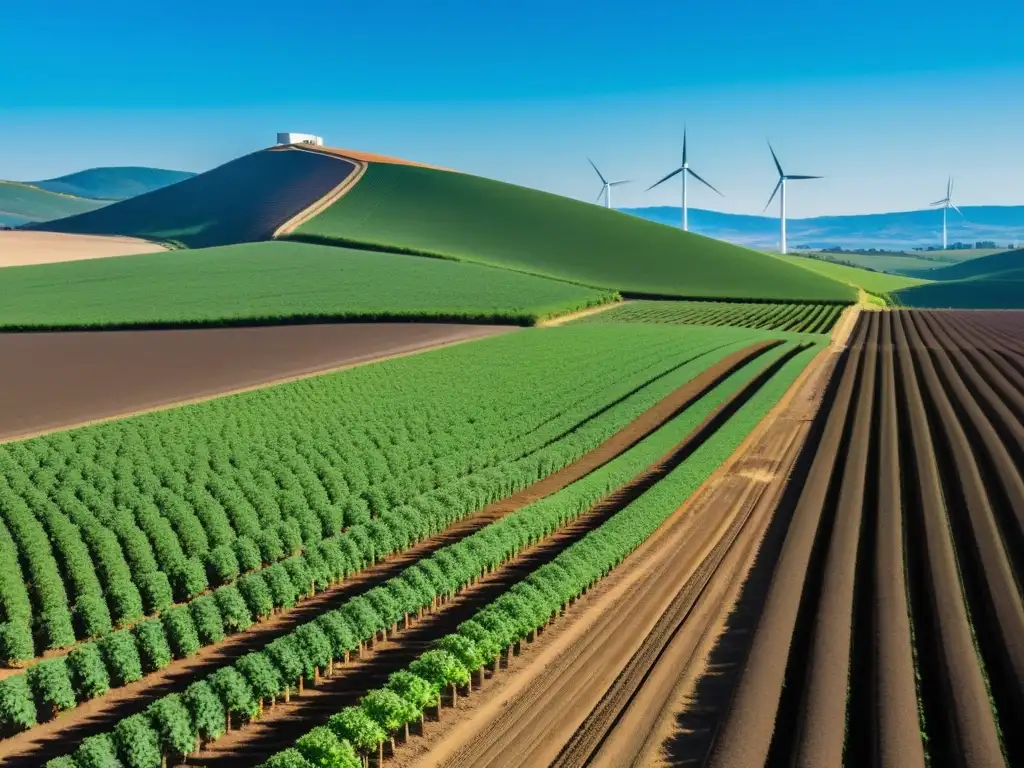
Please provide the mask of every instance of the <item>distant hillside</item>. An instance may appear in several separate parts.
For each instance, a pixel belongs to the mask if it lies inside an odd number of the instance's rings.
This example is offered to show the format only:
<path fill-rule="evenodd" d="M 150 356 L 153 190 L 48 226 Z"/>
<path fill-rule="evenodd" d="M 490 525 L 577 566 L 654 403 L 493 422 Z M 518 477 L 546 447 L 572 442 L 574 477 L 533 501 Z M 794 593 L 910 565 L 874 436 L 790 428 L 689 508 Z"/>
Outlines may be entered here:
<path fill-rule="evenodd" d="M 94 168 L 47 180 L 26 183 L 48 191 L 88 198 L 112 201 L 123 200 L 153 191 L 192 177 L 195 173 L 146 167 L 130 167 L 104 167 Z"/>
<path fill-rule="evenodd" d="M 689 298 L 714 298 L 848 302 L 856 299 L 856 292 L 848 286 L 758 252 L 656 224 L 576 200 L 476 176 L 428 168 L 371 162 L 361 180 L 348 193 L 289 235 L 292 239 L 438 256 L 481 263 L 623 292 Z"/>
<path fill-rule="evenodd" d="M 982 278 L 993 279 L 998 275 L 1011 271 L 1018 271 L 1024 269 L 1024 248 L 1019 248 L 989 255 L 952 265 L 929 270 L 926 274 L 929 280 L 945 281 Z"/>
<path fill-rule="evenodd" d="M 791 247 L 822 248 L 836 247 L 901 249 L 936 245 L 941 242 L 942 211 L 933 209 L 915 211 L 845 216 L 829 216 L 788 220 L 788 239 Z M 1005 247 L 1012 243 L 1024 241 L 1024 206 L 963 206 L 963 219 L 953 211 L 948 220 L 948 238 L 950 242 L 974 242 L 992 240 Z M 779 225 L 778 216 L 757 216 L 723 213 L 698 209 L 689 209 L 690 230 L 697 233 L 750 247 L 771 249 L 778 247 Z M 626 213 L 679 227 L 680 208 L 667 206 L 621 209 Z"/>
<path fill-rule="evenodd" d="M 104 202 L 54 193 L 16 182 L 0 181 L 0 226 L 18 226 L 34 222 L 43 222 L 97 209 L 108 204 Z"/>
<path fill-rule="evenodd" d="M 181 243 L 190 247 L 204 247 L 270 239 L 279 226 L 336 187 L 355 169 L 353 163 L 339 158 L 307 151 L 281 148 L 257 151 L 175 184 L 110 205 L 104 209 L 32 227 L 39 229 L 80 234 L 127 235 L 156 241 Z"/>

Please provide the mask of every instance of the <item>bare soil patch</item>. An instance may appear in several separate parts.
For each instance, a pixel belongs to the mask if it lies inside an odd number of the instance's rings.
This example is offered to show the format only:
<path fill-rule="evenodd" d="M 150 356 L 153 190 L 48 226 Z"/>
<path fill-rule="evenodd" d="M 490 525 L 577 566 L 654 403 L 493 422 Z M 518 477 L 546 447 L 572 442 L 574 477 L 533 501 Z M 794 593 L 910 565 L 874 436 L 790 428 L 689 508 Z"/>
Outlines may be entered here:
<path fill-rule="evenodd" d="M 356 323 L 241 328 L 0 334 L 0 356 L 5 374 L 0 378 L 0 440 L 16 439 L 103 420 L 219 396 L 514 330 L 510 327 L 422 323 Z"/>
<path fill-rule="evenodd" d="M 608 303 L 576 312 L 547 319 L 538 323 L 538 327 L 551 327 L 565 324 L 586 317 L 600 313 L 612 308 L 620 306 L 625 302 L 618 301 Z"/>
<path fill-rule="evenodd" d="M 54 232 L 13 230 L 0 232 L 0 267 L 25 266 L 157 252 L 167 250 L 164 246 L 139 238 L 112 236 L 78 235 Z"/>

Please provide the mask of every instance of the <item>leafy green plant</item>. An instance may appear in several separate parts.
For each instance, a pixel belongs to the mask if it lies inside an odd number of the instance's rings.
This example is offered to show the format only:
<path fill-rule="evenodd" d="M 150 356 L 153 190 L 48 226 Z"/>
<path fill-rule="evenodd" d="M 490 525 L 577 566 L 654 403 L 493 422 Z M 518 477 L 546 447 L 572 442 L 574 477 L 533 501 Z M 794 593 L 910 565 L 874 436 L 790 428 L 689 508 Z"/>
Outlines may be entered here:
<path fill-rule="evenodd" d="M 142 622 L 133 628 L 143 668 L 147 673 L 162 669 L 172 662 L 172 653 L 163 626 L 159 620 L 153 619 Z"/>
<path fill-rule="evenodd" d="M 86 644 L 72 650 L 67 657 L 67 664 L 71 677 L 73 687 L 79 699 L 84 700 L 94 699 L 105 694 L 110 688 L 110 678 L 99 647 L 93 644 Z"/>
<path fill-rule="evenodd" d="M 143 675 L 143 668 L 138 646 L 132 633 L 128 630 L 121 630 L 104 637 L 98 644 L 113 685 L 122 686 L 141 679 Z"/>
<path fill-rule="evenodd" d="M 161 753 L 159 735 L 145 715 L 137 714 L 120 720 L 114 727 L 112 740 L 121 759 L 126 768 L 152 768 L 161 764 Z"/>
<path fill-rule="evenodd" d="M 26 676 L 21 675 L 0 680 L 0 733 L 8 735 L 30 728 L 37 723 L 37 711 L 33 695 Z"/>
<path fill-rule="evenodd" d="M 183 696 L 176 694 L 169 694 L 150 705 L 145 712 L 159 737 L 161 750 L 167 754 L 186 756 L 194 750 L 197 734 L 193 726 L 192 718 Z"/>
<path fill-rule="evenodd" d="M 136 768 L 132 765 L 126 766 L 118 757 L 118 751 L 112 736 L 108 734 L 98 734 L 84 739 L 74 754 L 74 761 L 77 768 Z M 159 754 L 156 761 L 159 762 Z"/>
<path fill-rule="evenodd" d="M 66 658 L 54 658 L 36 664 L 27 671 L 26 676 L 29 686 L 33 692 L 39 710 L 54 716 L 75 707 L 77 702 L 71 681 Z"/>
<path fill-rule="evenodd" d="M 331 729 L 325 726 L 318 726 L 297 740 L 295 748 L 309 763 L 318 768 L 361 768 L 361 762 L 351 743 L 344 739 L 339 738 Z"/>

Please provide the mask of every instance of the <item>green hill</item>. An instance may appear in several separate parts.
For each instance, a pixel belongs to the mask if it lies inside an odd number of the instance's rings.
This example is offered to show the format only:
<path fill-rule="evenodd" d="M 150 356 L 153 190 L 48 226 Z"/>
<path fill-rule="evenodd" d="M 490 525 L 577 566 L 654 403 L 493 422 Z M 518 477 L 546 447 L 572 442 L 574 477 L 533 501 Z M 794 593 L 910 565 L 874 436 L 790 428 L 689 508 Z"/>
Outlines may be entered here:
<path fill-rule="evenodd" d="M 927 274 L 930 280 L 944 281 L 969 279 L 989 276 L 993 277 L 997 274 L 1012 270 L 1024 269 L 1024 247 L 979 257 L 955 264 L 931 270 Z"/>
<path fill-rule="evenodd" d="M 921 308 L 996 309 L 1024 309 L 1024 267 L 962 280 L 937 281 L 899 291 L 892 295 L 896 302 L 903 306 Z"/>
<path fill-rule="evenodd" d="M 750 250 L 570 199 L 475 176 L 412 166 L 371 164 L 361 181 L 329 208 L 301 226 L 289 237 L 367 247 L 376 247 L 456 258 L 632 293 L 690 298 L 714 298 L 851 302 L 857 297 L 853 288 Z"/>
<path fill-rule="evenodd" d="M 900 276 L 844 265 L 804 256 L 794 255 L 776 255 L 775 257 L 787 262 L 840 282 L 860 288 L 872 294 L 883 296 L 900 289 L 922 284 L 928 281 L 920 279 Z"/>
<path fill-rule="evenodd" d="M 204 247 L 270 239 L 279 226 L 333 189 L 355 169 L 352 163 L 340 158 L 287 148 L 258 151 L 236 159 L 214 169 L 169 186 L 116 203 L 96 211 L 40 225 L 37 229 L 84 234 L 128 235 L 156 241 L 180 243 L 190 247 Z"/>
<path fill-rule="evenodd" d="M 224 325 L 325 320 L 447 320 L 528 324 L 552 315 L 575 311 L 616 299 L 615 293 L 489 267 L 452 261 L 290 242 L 270 242 L 0 269 L 0 329 L 211 325 Z"/>
<path fill-rule="evenodd" d="M 43 222 L 89 211 L 103 207 L 107 203 L 47 191 L 18 182 L 0 181 L 0 224 L 7 226 L 17 226 L 37 222 Z"/>
<path fill-rule="evenodd" d="M 110 201 L 123 200 L 153 191 L 192 177 L 195 173 L 144 167 L 102 167 L 90 169 L 51 179 L 27 183 L 44 190 L 81 197 Z"/>

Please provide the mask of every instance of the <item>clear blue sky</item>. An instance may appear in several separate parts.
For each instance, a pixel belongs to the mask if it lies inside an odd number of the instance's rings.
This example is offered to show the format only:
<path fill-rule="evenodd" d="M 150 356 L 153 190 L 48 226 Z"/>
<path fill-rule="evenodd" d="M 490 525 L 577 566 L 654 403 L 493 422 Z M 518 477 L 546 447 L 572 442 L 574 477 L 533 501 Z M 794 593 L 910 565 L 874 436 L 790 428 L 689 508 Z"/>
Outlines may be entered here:
<path fill-rule="evenodd" d="M 35 179 L 100 165 L 135 164 L 201 170 L 273 142 L 277 130 L 318 132 L 332 145 L 397 154 L 586 199 L 599 192 L 587 155 L 611 175 L 639 180 L 617 190 L 616 205 L 675 204 L 679 188 L 642 191 L 678 160 L 683 122 L 689 125 L 693 167 L 726 193 L 726 199 L 695 191 L 691 204 L 736 212 L 760 213 L 775 181 L 765 141 L 770 135 L 787 171 L 829 176 L 792 190 L 793 216 L 914 208 L 941 196 L 948 173 L 956 175 L 959 204 L 1024 204 L 1024 1 L 1009 0 L 957 3 L 946 0 L 685 1 L 529 0 L 373 0 L 267 4 L 218 0 L 169 2 L 40 0 L 3 9 L 0 34 L 0 178 Z"/>

